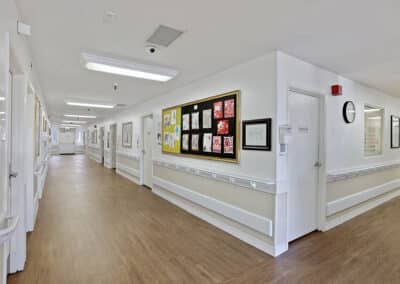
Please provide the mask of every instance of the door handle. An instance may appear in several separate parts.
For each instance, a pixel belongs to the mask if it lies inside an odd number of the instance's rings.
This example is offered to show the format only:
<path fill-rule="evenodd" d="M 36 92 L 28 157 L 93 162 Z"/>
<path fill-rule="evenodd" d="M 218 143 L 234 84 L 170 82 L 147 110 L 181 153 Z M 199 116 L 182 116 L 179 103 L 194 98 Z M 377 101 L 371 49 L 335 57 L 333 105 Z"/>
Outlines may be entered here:
<path fill-rule="evenodd" d="M 11 171 L 9 175 L 10 178 L 17 178 L 18 174 L 18 172 L 12 171 Z"/>
<path fill-rule="evenodd" d="M 322 166 L 322 163 L 318 161 L 316 161 L 314 165 L 314 167 L 318 167 L 318 168 Z"/>

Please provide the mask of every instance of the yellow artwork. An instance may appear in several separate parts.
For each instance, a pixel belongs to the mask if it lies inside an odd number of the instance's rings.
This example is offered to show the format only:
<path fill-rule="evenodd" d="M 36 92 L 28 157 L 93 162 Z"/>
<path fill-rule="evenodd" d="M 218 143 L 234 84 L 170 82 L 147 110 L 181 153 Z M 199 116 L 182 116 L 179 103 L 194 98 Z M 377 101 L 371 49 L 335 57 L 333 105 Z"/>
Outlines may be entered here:
<path fill-rule="evenodd" d="M 162 152 L 166 153 L 180 154 L 181 138 L 181 106 L 177 107 L 174 107 L 162 110 Z"/>

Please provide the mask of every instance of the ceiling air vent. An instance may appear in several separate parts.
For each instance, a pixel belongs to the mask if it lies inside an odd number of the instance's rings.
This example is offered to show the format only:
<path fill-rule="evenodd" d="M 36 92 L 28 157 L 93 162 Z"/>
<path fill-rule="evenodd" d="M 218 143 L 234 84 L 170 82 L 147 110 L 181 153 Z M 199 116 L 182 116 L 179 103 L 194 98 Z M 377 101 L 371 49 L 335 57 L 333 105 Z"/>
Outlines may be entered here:
<path fill-rule="evenodd" d="M 152 35 L 146 42 L 161 46 L 167 47 L 179 37 L 183 32 L 166 26 L 160 25 Z"/>
<path fill-rule="evenodd" d="M 115 108 L 124 108 L 128 106 L 125 104 L 117 104 L 116 103 Z"/>

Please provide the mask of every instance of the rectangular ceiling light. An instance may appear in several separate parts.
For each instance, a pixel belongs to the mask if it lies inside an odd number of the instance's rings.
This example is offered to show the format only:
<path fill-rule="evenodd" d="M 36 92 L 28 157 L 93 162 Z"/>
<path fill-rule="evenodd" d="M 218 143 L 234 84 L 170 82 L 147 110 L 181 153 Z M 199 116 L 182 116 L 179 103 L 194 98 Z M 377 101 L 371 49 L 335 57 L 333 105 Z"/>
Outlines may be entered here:
<path fill-rule="evenodd" d="M 82 53 L 82 57 L 84 66 L 89 70 L 119 75 L 163 82 L 169 81 L 177 75 L 178 71 L 176 70 L 159 66 L 149 65 L 107 57 L 105 57 L 87 53 Z"/>
<path fill-rule="evenodd" d="M 0 97 L 0 101 L 4 101 L 5 99 L 5 97 Z"/>
<path fill-rule="evenodd" d="M 95 119 L 96 117 L 97 116 L 85 115 L 78 115 L 68 114 L 63 115 L 66 117 L 77 118 L 91 118 Z"/>
<path fill-rule="evenodd" d="M 61 124 L 62 127 L 81 127 L 81 125 L 67 124 Z"/>
<path fill-rule="evenodd" d="M 79 124 L 84 124 L 88 122 L 86 121 L 75 121 L 67 120 L 63 120 L 64 123 L 70 123 L 74 124 L 72 123 Z"/>
<path fill-rule="evenodd" d="M 73 102 L 67 102 L 67 105 L 74 106 L 90 107 L 97 108 L 105 108 L 109 109 L 114 108 L 114 105 L 95 104 L 89 103 Z"/>

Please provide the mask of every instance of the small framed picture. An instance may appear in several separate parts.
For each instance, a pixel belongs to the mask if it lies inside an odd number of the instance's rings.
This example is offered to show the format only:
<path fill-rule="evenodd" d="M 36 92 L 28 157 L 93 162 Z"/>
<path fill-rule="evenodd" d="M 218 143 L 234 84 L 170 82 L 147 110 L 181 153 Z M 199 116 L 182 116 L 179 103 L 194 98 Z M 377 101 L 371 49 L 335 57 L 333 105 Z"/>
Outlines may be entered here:
<path fill-rule="evenodd" d="M 199 151 L 199 135 L 197 134 L 193 134 L 191 137 L 191 150 L 197 152 Z"/>
<path fill-rule="evenodd" d="M 182 150 L 185 151 L 189 151 L 189 134 L 183 134 L 182 137 Z"/>
<path fill-rule="evenodd" d="M 217 101 L 219 102 L 214 102 L 213 107 L 213 113 L 214 119 L 218 119 L 223 118 L 223 102 L 221 101 Z"/>
<path fill-rule="evenodd" d="M 212 152 L 212 133 L 204 133 L 203 136 L 203 152 Z"/>
<path fill-rule="evenodd" d="M 242 122 L 243 133 L 242 142 L 243 143 L 242 148 L 245 150 L 254 150 L 267 151 L 271 151 L 271 130 L 272 118 L 267 118 L 265 119 L 248 120 Z"/>
<path fill-rule="evenodd" d="M 391 118 L 391 148 L 400 148 L 400 117 L 392 115 Z"/>
<path fill-rule="evenodd" d="M 122 146 L 127 148 L 131 148 L 132 146 L 132 141 L 133 127 L 133 123 L 131 122 L 127 122 L 122 124 Z"/>
<path fill-rule="evenodd" d="M 235 115 L 235 103 L 234 99 L 224 100 L 224 117 L 227 118 L 233 118 Z"/>
<path fill-rule="evenodd" d="M 234 153 L 233 136 L 226 136 L 228 137 L 224 137 L 224 154 L 232 154 Z"/>
<path fill-rule="evenodd" d="M 221 136 L 213 136 L 213 140 L 212 149 L 213 153 L 221 153 L 222 149 L 222 140 Z"/>
<path fill-rule="evenodd" d="M 204 109 L 202 113 L 202 128 L 204 129 L 208 129 L 212 128 L 212 109 Z"/>
<path fill-rule="evenodd" d="M 192 129 L 199 129 L 199 112 L 196 112 L 191 114 L 191 123 Z"/>
<path fill-rule="evenodd" d="M 218 120 L 217 127 L 217 134 L 220 135 L 229 134 L 229 121 L 227 120 L 220 120 L 219 122 Z"/>

